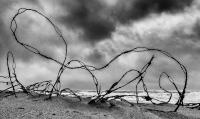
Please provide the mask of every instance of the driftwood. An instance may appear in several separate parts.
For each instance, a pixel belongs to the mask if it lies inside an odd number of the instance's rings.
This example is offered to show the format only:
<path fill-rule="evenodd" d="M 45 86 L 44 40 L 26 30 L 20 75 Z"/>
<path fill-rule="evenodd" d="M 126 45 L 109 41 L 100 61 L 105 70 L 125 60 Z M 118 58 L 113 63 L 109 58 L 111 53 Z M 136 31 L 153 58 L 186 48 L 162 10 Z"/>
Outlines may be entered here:
<path fill-rule="evenodd" d="M 16 66 L 12 52 L 8 52 L 7 58 L 8 76 L 0 76 L 0 78 L 9 79 L 8 81 L 1 81 L 0 83 L 5 83 L 11 85 L 7 90 L 12 89 L 13 94 L 16 96 L 16 87 L 19 86 L 25 93 L 30 94 L 36 93 L 41 94 L 48 94 L 50 100 L 53 94 L 60 95 L 64 92 L 68 92 L 75 96 L 81 101 L 81 97 L 77 95 L 74 91 L 68 88 L 62 89 L 61 84 L 61 77 L 63 73 L 66 69 L 69 70 L 81 69 L 87 71 L 92 78 L 96 91 L 96 96 L 90 100 L 89 104 L 95 104 L 99 103 L 110 102 L 110 100 L 114 100 L 119 99 L 128 103 L 134 105 L 133 103 L 127 101 L 122 97 L 128 96 L 132 96 L 136 97 L 138 104 L 139 102 L 139 97 L 141 97 L 148 101 L 150 101 L 154 104 L 158 104 L 169 103 L 172 97 L 172 92 L 169 91 L 162 87 L 161 82 L 164 76 L 166 76 L 170 83 L 175 87 L 176 91 L 179 95 L 179 98 L 176 104 L 178 106 L 174 110 L 176 112 L 179 106 L 183 105 L 183 100 L 185 95 L 188 79 L 188 75 L 187 70 L 184 65 L 180 63 L 177 59 L 167 52 L 159 49 L 155 49 L 144 47 L 137 47 L 130 50 L 125 51 L 119 54 L 113 58 L 107 63 L 101 67 L 96 67 L 88 65 L 83 62 L 79 60 L 71 60 L 67 61 L 68 44 L 67 43 L 58 27 L 47 17 L 43 14 L 37 10 L 24 8 L 20 8 L 14 16 L 11 21 L 10 26 L 11 31 L 15 41 L 27 50 L 41 57 L 52 61 L 59 65 L 60 67 L 58 71 L 57 76 L 55 83 L 48 81 L 38 82 L 34 84 L 28 86 L 24 86 L 20 83 L 15 72 Z M 40 15 L 50 23 L 53 27 L 59 38 L 65 46 L 65 53 L 64 58 L 61 62 L 51 57 L 46 55 L 41 52 L 35 47 L 21 41 L 19 39 L 17 35 L 17 31 L 18 25 L 16 20 L 18 16 L 26 12 L 32 12 L 36 13 Z M 178 65 L 184 74 L 184 85 L 182 90 L 179 90 L 171 76 L 165 72 L 161 73 L 158 82 L 160 89 L 167 93 L 171 94 L 167 101 L 162 101 L 154 98 L 150 96 L 147 88 L 147 84 L 144 81 L 145 75 L 150 69 L 153 64 L 154 60 L 156 57 L 156 53 L 162 54 L 178 64 Z M 98 79 L 95 75 L 95 71 L 100 71 L 106 68 L 121 56 L 134 52 L 147 52 L 152 54 L 152 56 L 146 64 L 139 70 L 135 69 L 131 69 L 127 71 L 115 82 L 108 89 L 104 91 L 101 89 L 101 85 L 98 80 Z M 136 95 L 120 95 L 110 96 L 108 95 L 122 88 L 132 84 L 134 82 L 136 82 L 135 91 L 136 89 Z M 137 73 L 134 77 L 124 84 L 120 84 L 126 75 L 131 73 Z M 143 89 L 146 93 L 147 96 L 138 96 L 138 84 L 142 84 Z M 74 63 L 78 63 L 80 66 L 70 66 Z M 12 58 L 12 62 L 8 62 L 10 57 Z M 12 73 L 10 67 L 10 63 L 12 66 Z M 158 101 L 161 103 L 156 103 L 153 101 Z"/>

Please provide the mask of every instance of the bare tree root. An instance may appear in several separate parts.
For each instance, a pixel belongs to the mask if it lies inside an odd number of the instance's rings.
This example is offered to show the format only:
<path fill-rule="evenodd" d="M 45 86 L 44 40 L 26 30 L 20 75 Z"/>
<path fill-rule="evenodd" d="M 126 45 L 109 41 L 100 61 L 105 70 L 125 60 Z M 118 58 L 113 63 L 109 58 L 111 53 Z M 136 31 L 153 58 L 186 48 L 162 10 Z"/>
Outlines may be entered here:
<path fill-rule="evenodd" d="M 121 96 L 117 95 L 113 97 L 108 95 L 112 93 L 135 82 L 136 82 L 136 86 L 135 87 L 136 91 L 136 95 L 133 95 L 137 98 L 137 103 L 139 103 L 139 97 L 141 97 L 148 101 L 150 101 L 154 104 L 158 104 L 169 103 L 172 97 L 172 92 L 169 91 L 162 87 L 161 83 L 163 75 L 164 76 L 166 76 L 171 84 L 175 87 L 176 90 L 179 95 L 179 98 L 176 104 L 177 106 L 174 110 L 176 112 L 180 105 L 183 105 L 183 100 L 185 95 L 188 79 L 188 75 L 187 70 L 184 65 L 180 63 L 177 59 L 167 52 L 162 50 L 149 48 L 145 47 L 137 47 L 130 50 L 125 51 L 119 54 L 112 59 L 107 63 L 101 67 L 96 67 L 88 65 L 81 61 L 77 60 L 69 60 L 67 63 L 67 51 L 68 45 L 61 32 L 57 26 L 47 17 L 43 14 L 34 9 L 20 8 L 14 16 L 11 21 L 10 26 L 12 33 L 16 42 L 29 51 L 41 57 L 52 61 L 60 65 L 60 68 L 57 75 L 57 79 L 53 85 L 50 81 L 47 81 L 36 83 L 27 87 L 27 89 L 31 92 L 47 93 L 49 94 L 49 100 L 52 96 L 52 94 L 62 95 L 62 92 L 69 92 L 78 98 L 80 97 L 75 93 L 75 92 L 68 88 L 62 89 L 61 88 L 61 77 L 63 72 L 67 69 L 81 69 L 87 71 L 88 73 L 91 77 L 95 86 L 96 91 L 97 95 L 88 103 L 91 104 L 102 103 L 117 99 L 126 100 Z M 20 41 L 16 33 L 17 29 L 17 23 L 16 18 L 24 13 L 29 12 L 27 11 L 36 13 L 40 15 L 48 21 L 53 27 L 55 31 L 65 46 L 65 55 L 63 61 L 61 62 L 51 57 L 46 55 L 41 52 L 36 48 L 26 43 Z M 174 81 L 167 73 L 163 72 L 160 76 L 158 81 L 160 89 L 170 94 L 170 98 L 166 101 L 162 101 L 154 98 L 150 96 L 145 81 L 144 82 L 145 75 L 150 69 L 154 59 L 155 59 L 155 54 L 157 53 L 162 54 L 178 64 L 178 65 L 184 74 L 184 85 L 182 91 L 179 90 Z M 119 80 L 112 84 L 106 91 L 102 91 L 101 89 L 101 85 L 98 80 L 94 73 L 96 71 L 100 71 L 108 67 L 113 62 L 121 56 L 125 55 L 126 54 L 132 53 L 133 52 L 146 52 L 153 53 L 152 57 L 149 60 L 140 70 L 132 69 L 129 70 L 122 75 L 119 79 Z M 131 73 L 137 73 L 137 74 L 124 84 L 119 85 L 126 75 L 130 74 Z M 138 85 L 142 83 L 142 87 L 145 92 L 147 96 L 139 96 L 138 93 Z M 15 93 L 15 88 L 13 83 L 11 79 L 11 74 L 9 74 L 10 81 L 9 83 L 11 84 L 14 91 Z M 78 66 L 74 66 L 70 65 L 73 63 L 77 63 L 80 65 Z M 153 101 L 158 101 L 161 103 L 156 103 Z M 1 83 L 5 83 L 7 82 L 3 82 Z"/>

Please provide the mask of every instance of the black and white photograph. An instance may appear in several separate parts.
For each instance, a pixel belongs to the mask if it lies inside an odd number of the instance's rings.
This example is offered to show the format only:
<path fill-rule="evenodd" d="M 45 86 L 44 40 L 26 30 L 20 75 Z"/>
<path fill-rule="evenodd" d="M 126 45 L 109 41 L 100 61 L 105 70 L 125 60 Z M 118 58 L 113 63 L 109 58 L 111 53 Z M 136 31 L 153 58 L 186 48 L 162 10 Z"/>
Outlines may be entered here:
<path fill-rule="evenodd" d="M 0 0 L 0 119 L 200 119 L 200 0 Z"/>

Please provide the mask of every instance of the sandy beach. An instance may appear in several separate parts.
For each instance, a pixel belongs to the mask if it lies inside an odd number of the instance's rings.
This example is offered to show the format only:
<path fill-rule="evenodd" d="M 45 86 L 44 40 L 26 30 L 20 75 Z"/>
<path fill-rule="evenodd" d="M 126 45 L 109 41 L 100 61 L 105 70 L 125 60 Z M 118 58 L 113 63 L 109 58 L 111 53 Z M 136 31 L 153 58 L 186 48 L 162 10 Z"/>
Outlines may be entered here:
<path fill-rule="evenodd" d="M 135 104 L 133 107 L 126 103 L 118 101 L 113 102 L 116 106 L 111 107 L 107 104 L 97 105 L 88 105 L 89 99 L 86 98 L 81 101 L 75 98 L 71 97 L 54 97 L 50 100 L 45 100 L 47 96 L 33 97 L 22 93 L 18 93 L 16 99 L 13 95 L 5 98 L 0 98 L 0 119 L 200 119 L 200 111 L 196 109 L 190 109 L 182 107 L 176 112 L 168 112 L 176 107 L 170 104 L 161 106 L 149 104 Z"/>

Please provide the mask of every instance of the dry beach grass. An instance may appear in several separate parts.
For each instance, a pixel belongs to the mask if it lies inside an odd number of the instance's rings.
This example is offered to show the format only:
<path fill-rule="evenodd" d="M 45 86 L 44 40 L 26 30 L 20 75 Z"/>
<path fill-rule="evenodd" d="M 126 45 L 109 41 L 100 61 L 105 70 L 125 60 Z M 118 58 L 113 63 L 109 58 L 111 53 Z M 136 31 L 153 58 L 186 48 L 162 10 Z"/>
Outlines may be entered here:
<path fill-rule="evenodd" d="M 110 107 L 111 106 L 106 104 L 96 105 L 89 105 L 88 102 L 89 99 L 86 98 L 80 101 L 75 98 L 69 97 L 54 97 L 50 100 L 44 100 L 48 97 L 44 96 L 36 97 L 28 96 L 23 93 L 19 93 L 17 98 L 12 96 L 1 98 L 0 103 L 0 119 L 196 119 L 200 118 L 200 111 L 195 109 L 188 109 L 181 106 L 177 112 L 166 112 L 175 108 L 175 106 L 169 104 L 160 106 L 156 105 L 148 104 L 136 104 L 133 106 L 131 106 L 126 103 L 114 101 L 116 106 Z"/>

